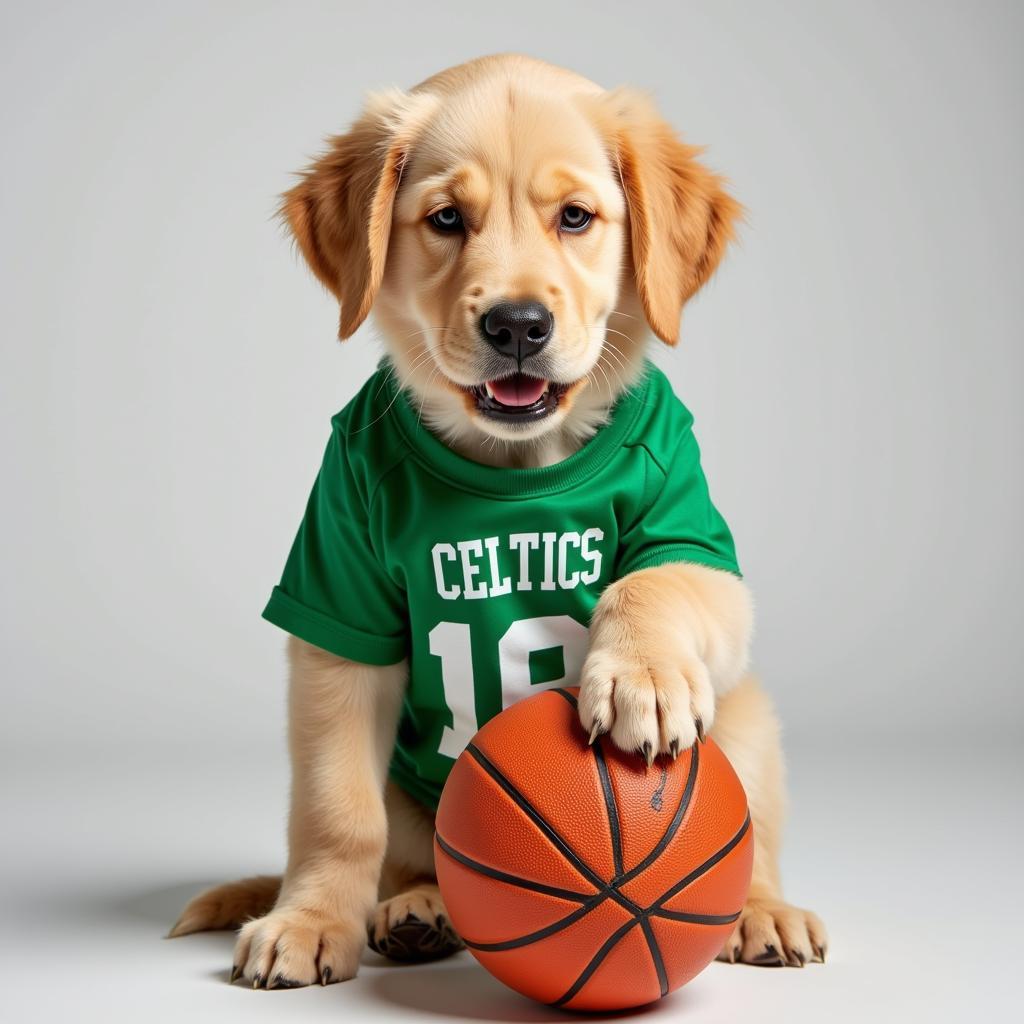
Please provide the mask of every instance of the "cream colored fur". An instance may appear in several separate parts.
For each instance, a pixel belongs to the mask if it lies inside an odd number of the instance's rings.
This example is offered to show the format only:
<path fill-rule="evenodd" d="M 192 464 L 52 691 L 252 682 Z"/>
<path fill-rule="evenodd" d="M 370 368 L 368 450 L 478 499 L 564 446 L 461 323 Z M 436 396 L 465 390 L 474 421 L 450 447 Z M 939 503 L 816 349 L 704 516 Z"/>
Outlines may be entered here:
<path fill-rule="evenodd" d="M 501 466 L 545 466 L 571 455 L 604 421 L 611 403 L 637 379 L 649 331 L 674 344 L 683 304 L 714 271 L 740 208 L 658 115 L 646 97 L 629 89 L 606 92 L 578 75 L 514 55 L 487 58 L 445 71 L 409 92 L 375 96 L 364 115 L 285 196 L 284 213 L 311 268 L 341 302 L 340 335 L 349 336 L 372 309 L 399 376 L 428 425 L 468 458 Z M 385 780 L 407 668 L 357 665 L 294 639 L 289 642 L 292 785 L 288 864 L 282 881 L 264 876 L 218 887 L 193 899 L 171 934 L 241 925 L 232 972 L 260 988 L 345 980 L 355 974 L 368 929 L 378 941 L 410 915 L 430 923 L 445 914 L 432 864 L 432 814 Z M 777 861 L 784 808 L 783 766 L 778 727 L 769 699 L 747 671 L 753 607 L 746 586 L 730 574 L 695 565 L 679 564 L 641 570 L 607 587 L 594 612 L 578 707 L 584 727 L 646 757 L 689 747 L 705 730 L 714 736 L 734 765 L 747 790 L 756 839 L 751 896 L 721 959 L 795 966 L 824 958 L 826 935 L 818 917 L 783 902 Z M 475 414 L 464 387 L 480 381 L 485 356 L 475 328 L 481 312 L 499 298 L 538 296 L 556 313 L 552 376 L 574 384 L 560 410 L 529 431 L 512 432 Z M 473 228 L 461 245 L 430 231 L 424 218 L 439 204 L 458 204 Z M 552 218 L 567 201 L 593 207 L 598 216 L 586 234 L 568 239 L 551 228 Z"/>

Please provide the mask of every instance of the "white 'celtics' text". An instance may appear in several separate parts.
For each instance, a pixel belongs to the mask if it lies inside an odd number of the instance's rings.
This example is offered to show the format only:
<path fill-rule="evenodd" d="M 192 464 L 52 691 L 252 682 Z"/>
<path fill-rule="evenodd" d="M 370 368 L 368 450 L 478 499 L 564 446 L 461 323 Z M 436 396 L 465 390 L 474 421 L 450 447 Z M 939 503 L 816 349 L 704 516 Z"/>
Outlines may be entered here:
<path fill-rule="evenodd" d="M 446 600 L 498 597 L 516 591 L 572 589 L 594 583 L 601 577 L 602 553 L 599 544 L 605 535 L 600 528 L 591 528 L 581 532 L 513 533 L 504 538 L 496 536 L 435 544 L 431 550 L 437 593 Z"/>

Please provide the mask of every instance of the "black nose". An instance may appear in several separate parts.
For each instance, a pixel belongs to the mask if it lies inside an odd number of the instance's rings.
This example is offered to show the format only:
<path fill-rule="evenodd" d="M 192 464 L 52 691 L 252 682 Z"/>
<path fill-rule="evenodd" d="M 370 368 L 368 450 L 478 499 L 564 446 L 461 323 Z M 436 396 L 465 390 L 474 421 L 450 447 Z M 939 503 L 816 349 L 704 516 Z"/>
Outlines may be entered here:
<path fill-rule="evenodd" d="M 506 301 L 494 305 L 481 319 L 481 329 L 484 339 L 500 353 L 515 359 L 521 364 L 524 360 L 540 351 L 552 336 L 554 319 L 552 313 L 541 303 L 534 301 L 520 302 Z"/>

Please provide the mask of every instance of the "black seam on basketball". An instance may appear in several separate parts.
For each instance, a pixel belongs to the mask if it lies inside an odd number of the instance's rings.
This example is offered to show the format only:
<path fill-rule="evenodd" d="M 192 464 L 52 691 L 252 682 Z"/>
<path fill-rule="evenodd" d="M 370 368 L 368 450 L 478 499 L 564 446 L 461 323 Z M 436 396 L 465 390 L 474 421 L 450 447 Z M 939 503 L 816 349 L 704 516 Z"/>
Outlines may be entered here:
<path fill-rule="evenodd" d="M 605 900 L 605 894 L 599 895 L 575 911 L 544 928 L 518 938 L 500 942 L 488 943 L 481 943 L 463 939 L 464 943 L 472 949 L 488 952 L 497 952 L 522 947 L 550 936 L 570 926 L 587 915 Z"/>
<path fill-rule="evenodd" d="M 621 906 L 629 912 L 635 915 L 639 915 L 643 913 L 643 909 L 624 894 L 619 891 L 614 885 L 609 884 L 604 890 L 605 895 L 615 900 Z"/>
<path fill-rule="evenodd" d="M 473 859 L 454 848 L 435 832 L 435 837 L 441 849 L 459 863 L 481 874 L 507 884 L 563 899 L 572 902 L 586 903 L 595 898 L 595 894 L 580 893 L 551 886 L 507 873 L 489 866 Z"/>
<path fill-rule="evenodd" d="M 668 979 L 666 970 L 659 946 L 648 918 L 645 916 L 640 919 L 641 927 L 645 937 L 658 978 L 661 996 L 666 996 L 669 990 Z"/>
<path fill-rule="evenodd" d="M 576 697 L 563 688 L 555 688 L 550 692 L 554 692 L 565 698 L 566 701 L 570 703 L 573 707 L 577 707 L 578 703 Z"/>
<path fill-rule="evenodd" d="M 663 904 L 676 895 L 722 860 L 743 838 L 750 826 L 750 816 L 748 811 L 743 823 L 737 833 L 722 847 L 702 864 L 668 890 L 647 908 L 647 913 L 653 913 L 662 909 Z"/>
<path fill-rule="evenodd" d="M 589 867 L 579 856 L 566 841 L 544 818 L 530 802 L 474 744 L 470 743 L 466 749 L 484 770 L 506 793 L 513 801 L 538 827 L 542 832 L 572 865 L 600 890 L 607 890 L 610 884 Z"/>
<path fill-rule="evenodd" d="M 592 746 L 602 789 L 610 828 L 614 869 L 613 886 L 623 873 L 623 862 L 620 823 L 614 793 L 600 740 L 597 740 Z"/>
<path fill-rule="evenodd" d="M 614 947 L 627 932 L 637 924 L 640 918 L 636 917 L 625 923 L 608 938 L 563 996 L 548 1005 L 555 1007 L 561 1007 L 575 997 Z"/>
<path fill-rule="evenodd" d="M 466 749 L 478 763 L 499 785 L 520 809 L 529 817 L 562 855 L 573 866 L 597 888 L 629 912 L 635 914 L 642 913 L 642 908 L 618 890 L 615 884 L 602 878 L 580 858 L 572 848 L 506 777 L 501 772 L 475 745 L 469 744 Z"/>
<path fill-rule="evenodd" d="M 691 750 L 691 759 L 686 783 L 677 809 L 664 834 L 647 856 L 625 874 L 613 880 L 616 885 L 624 884 L 637 876 L 658 859 L 679 830 L 688 810 L 695 787 L 699 766 L 699 746 L 695 742 Z"/>
<path fill-rule="evenodd" d="M 728 924 L 736 921 L 741 916 L 741 910 L 733 914 L 721 915 L 697 914 L 678 912 L 661 909 L 650 910 L 650 916 L 687 923 L 712 926 Z"/>

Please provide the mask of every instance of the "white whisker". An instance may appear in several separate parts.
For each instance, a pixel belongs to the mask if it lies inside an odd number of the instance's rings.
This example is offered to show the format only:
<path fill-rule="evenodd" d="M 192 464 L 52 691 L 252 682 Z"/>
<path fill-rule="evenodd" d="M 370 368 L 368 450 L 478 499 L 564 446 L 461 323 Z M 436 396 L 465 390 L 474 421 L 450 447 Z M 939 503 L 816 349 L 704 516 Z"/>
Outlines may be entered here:
<path fill-rule="evenodd" d="M 409 385 L 401 386 L 395 388 L 395 392 L 385 409 L 374 420 L 353 432 L 355 433 L 361 432 L 373 426 L 386 416 L 403 390 Z M 409 375 L 410 379 L 417 369 L 432 358 L 432 353 L 428 351 L 420 355 L 409 370 Z M 377 393 L 389 382 L 390 375 L 385 377 Z"/>

